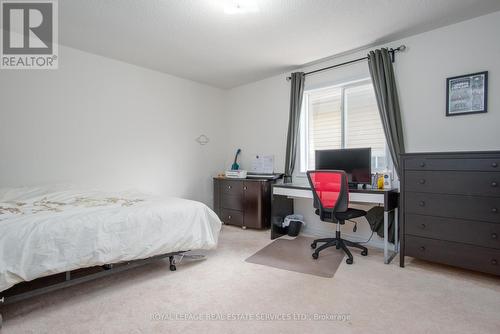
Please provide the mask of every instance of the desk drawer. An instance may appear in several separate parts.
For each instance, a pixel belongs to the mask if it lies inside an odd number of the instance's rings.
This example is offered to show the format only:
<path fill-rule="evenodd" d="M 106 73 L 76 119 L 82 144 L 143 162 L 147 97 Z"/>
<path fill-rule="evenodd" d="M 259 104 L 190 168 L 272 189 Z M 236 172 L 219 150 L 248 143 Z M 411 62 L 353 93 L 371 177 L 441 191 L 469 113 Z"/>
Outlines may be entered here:
<path fill-rule="evenodd" d="M 431 238 L 470 244 L 484 247 L 500 249 L 500 224 L 482 222 L 476 221 L 464 220 L 452 218 L 445 218 L 407 214 L 405 218 L 406 234 L 423 237 Z"/>
<path fill-rule="evenodd" d="M 242 181 L 225 180 L 221 180 L 221 192 L 222 194 L 234 196 L 239 197 L 243 197 L 243 189 L 244 185 Z"/>
<path fill-rule="evenodd" d="M 231 225 L 243 226 L 243 212 L 234 210 L 221 209 L 221 215 L 220 219 L 225 223 Z"/>
<path fill-rule="evenodd" d="M 469 245 L 458 243 L 411 236 L 406 236 L 405 247 L 406 255 L 425 260 L 457 266 L 473 270 L 476 270 L 493 274 L 500 275 L 500 250 Z"/>
<path fill-rule="evenodd" d="M 435 194 L 411 192 L 405 193 L 405 211 L 409 214 L 419 214 L 423 215 L 444 217 L 457 218 L 468 220 L 485 221 L 495 223 L 500 223 L 500 198 L 490 197 L 484 197 L 457 195 Z"/>
<path fill-rule="evenodd" d="M 500 158 L 447 158 L 415 157 L 413 158 L 409 158 L 404 161 L 404 170 L 433 170 L 438 171 L 438 170 L 461 171 L 500 171 Z"/>
<path fill-rule="evenodd" d="M 434 193 L 455 194 L 490 196 L 500 197 L 500 172 L 471 172 L 449 171 L 405 171 L 405 190 L 416 192 L 430 192 Z"/>
<path fill-rule="evenodd" d="M 222 193 L 220 202 L 221 208 L 236 210 L 242 211 L 244 208 L 244 201 L 242 196 L 236 196 L 223 194 Z"/>

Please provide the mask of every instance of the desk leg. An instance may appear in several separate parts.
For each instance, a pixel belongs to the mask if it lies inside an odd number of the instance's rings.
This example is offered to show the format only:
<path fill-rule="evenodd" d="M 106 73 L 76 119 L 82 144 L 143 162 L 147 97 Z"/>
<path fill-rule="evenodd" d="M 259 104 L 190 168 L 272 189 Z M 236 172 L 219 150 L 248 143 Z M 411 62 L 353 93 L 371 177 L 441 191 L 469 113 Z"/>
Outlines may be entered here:
<path fill-rule="evenodd" d="M 272 240 L 279 237 L 283 235 L 282 231 L 280 231 L 280 228 L 274 225 L 274 219 L 278 217 L 284 218 L 288 215 L 293 214 L 294 210 L 293 205 L 293 199 L 289 198 L 285 196 L 277 195 L 273 195 L 272 201 L 271 220 L 271 238 Z"/>
<path fill-rule="evenodd" d="M 388 231 L 389 217 L 389 213 L 388 211 L 384 211 L 384 263 L 387 264 L 389 263 L 389 259 L 388 240 Z"/>
<path fill-rule="evenodd" d="M 398 218 L 399 218 L 398 208 L 395 208 L 394 211 L 394 222 L 395 226 L 394 231 L 395 235 L 394 252 L 397 253 L 399 252 L 399 246 L 400 248 L 399 239 L 399 222 Z"/>
<path fill-rule="evenodd" d="M 389 215 L 390 211 L 384 211 L 384 263 L 389 264 L 398 252 L 398 209 L 396 208 L 391 211 L 394 215 L 395 233 L 395 237 L 393 251 L 389 251 Z"/>

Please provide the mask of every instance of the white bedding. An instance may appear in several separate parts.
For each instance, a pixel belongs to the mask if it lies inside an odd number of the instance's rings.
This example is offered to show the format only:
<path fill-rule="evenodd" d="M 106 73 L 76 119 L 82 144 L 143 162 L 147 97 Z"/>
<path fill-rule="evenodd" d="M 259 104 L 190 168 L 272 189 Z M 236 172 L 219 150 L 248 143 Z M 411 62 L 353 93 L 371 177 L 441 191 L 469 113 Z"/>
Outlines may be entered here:
<path fill-rule="evenodd" d="M 45 188 L 22 188 L 0 189 L 0 292 L 18 283 L 53 274 L 80 268 L 145 258 L 170 252 L 203 249 L 211 249 L 216 247 L 221 224 L 216 214 L 205 205 L 199 202 L 176 198 L 154 197 L 130 193 L 107 193 L 87 190 L 55 189 Z"/>

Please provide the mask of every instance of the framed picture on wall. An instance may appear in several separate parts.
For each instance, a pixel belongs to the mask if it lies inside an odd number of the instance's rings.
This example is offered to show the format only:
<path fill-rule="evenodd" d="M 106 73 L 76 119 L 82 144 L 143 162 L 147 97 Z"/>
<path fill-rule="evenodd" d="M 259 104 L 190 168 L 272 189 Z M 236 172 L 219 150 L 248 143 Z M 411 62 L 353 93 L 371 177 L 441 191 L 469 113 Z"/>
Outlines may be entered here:
<path fill-rule="evenodd" d="M 468 114 L 483 113 L 487 113 L 487 98 L 488 76 L 488 71 L 447 78 L 447 93 L 446 116 L 464 115 Z"/>

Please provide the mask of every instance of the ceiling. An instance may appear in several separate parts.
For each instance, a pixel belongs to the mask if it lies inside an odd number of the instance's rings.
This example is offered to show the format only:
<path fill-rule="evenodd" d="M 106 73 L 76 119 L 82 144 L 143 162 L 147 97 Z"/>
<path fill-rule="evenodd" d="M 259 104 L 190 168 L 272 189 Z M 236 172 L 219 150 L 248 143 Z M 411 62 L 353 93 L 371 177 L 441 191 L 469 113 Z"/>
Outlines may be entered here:
<path fill-rule="evenodd" d="M 500 10 L 500 0 L 254 0 L 260 11 L 253 13 L 230 15 L 224 14 L 224 6 L 232 0 L 59 0 L 59 38 L 61 44 L 222 88 L 230 88 L 274 75 L 320 59 L 375 43 L 382 43 Z"/>

